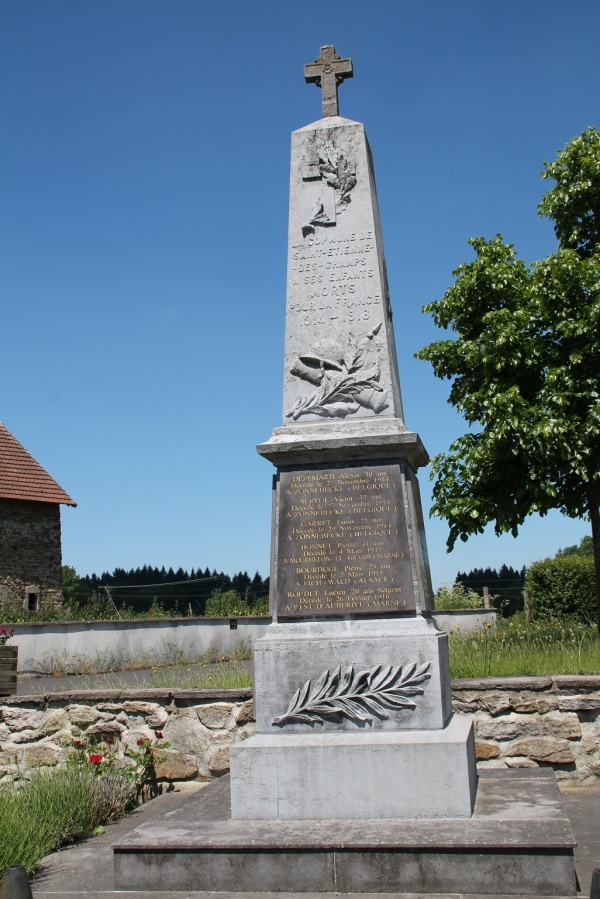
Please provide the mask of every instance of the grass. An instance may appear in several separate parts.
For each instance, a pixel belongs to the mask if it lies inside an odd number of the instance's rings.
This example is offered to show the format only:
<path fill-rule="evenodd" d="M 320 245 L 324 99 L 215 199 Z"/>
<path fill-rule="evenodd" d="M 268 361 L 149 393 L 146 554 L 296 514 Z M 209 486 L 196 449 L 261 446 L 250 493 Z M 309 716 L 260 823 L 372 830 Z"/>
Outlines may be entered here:
<path fill-rule="evenodd" d="M 230 689 L 252 687 L 252 675 L 250 671 L 236 662 L 225 662 L 205 671 L 189 668 L 158 668 L 153 672 L 152 681 L 153 686 L 164 688 L 212 689 Z"/>
<path fill-rule="evenodd" d="M 114 774 L 98 777 L 94 772 L 68 767 L 49 772 L 33 771 L 30 781 L 0 784 L 0 875 L 11 865 L 24 865 L 29 875 L 33 872 L 43 857 L 63 845 L 91 834 L 98 827 L 121 816 L 135 800 L 135 785 Z"/>
<path fill-rule="evenodd" d="M 600 638 L 594 626 L 554 619 L 532 623 L 525 622 L 524 616 L 518 614 L 509 619 L 499 619 L 496 631 L 488 627 L 472 635 L 461 637 L 454 632 L 449 635 L 451 678 L 477 678 L 522 676 L 600 674 Z"/>
<path fill-rule="evenodd" d="M 252 673 L 236 659 L 222 659 L 216 663 L 202 662 L 189 665 L 154 666 L 146 672 L 134 672 L 125 678 L 124 671 L 82 675 L 72 682 L 72 687 L 79 690 L 126 689 L 145 689 L 149 688 L 170 689 L 231 689 L 252 687 Z M 31 693 L 36 693 L 36 681 L 31 680 Z"/>

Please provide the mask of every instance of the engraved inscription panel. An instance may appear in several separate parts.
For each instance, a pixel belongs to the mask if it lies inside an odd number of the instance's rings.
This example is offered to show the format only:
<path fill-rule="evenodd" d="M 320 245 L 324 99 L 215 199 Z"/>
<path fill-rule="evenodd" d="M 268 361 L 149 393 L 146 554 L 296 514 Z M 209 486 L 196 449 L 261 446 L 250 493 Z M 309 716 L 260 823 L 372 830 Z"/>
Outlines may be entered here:
<path fill-rule="evenodd" d="M 277 591 L 277 617 L 344 616 L 411 612 L 415 609 L 401 479 L 401 469 L 398 463 L 299 469 L 280 472 Z"/>

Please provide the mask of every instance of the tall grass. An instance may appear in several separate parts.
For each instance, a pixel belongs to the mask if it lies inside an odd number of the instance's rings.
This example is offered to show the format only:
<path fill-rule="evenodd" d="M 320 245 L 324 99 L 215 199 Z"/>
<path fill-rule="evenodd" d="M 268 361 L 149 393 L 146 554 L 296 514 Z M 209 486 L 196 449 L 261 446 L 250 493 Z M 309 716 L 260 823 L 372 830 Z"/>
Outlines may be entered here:
<path fill-rule="evenodd" d="M 495 631 L 489 627 L 472 635 L 461 637 L 455 632 L 449 635 L 451 677 L 456 678 L 469 678 L 579 674 L 600 674 L 600 639 L 595 627 L 564 620 L 552 619 L 528 624 L 521 613 L 509 619 L 499 620 Z"/>
<path fill-rule="evenodd" d="M 45 855 L 65 844 L 91 834 L 96 827 L 120 817 L 135 800 L 136 787 L 117 775 L 98 776 L 93 772 L 69 766 L 49 772 L 34 771 L 30 781 L 0 784 L 0 877 L 8 866 L 20 864 L 31 874 Z"/>
<path fill-rule="evenodd" d="M 209 670 L 198 669 L 166 668 L 157 668 L 152 674 L 152 685 L 161 688 L 214 689 L 231 689 L 252 687 L 252 676 L 251 671 L 235 662 L 219 664 Z"/>

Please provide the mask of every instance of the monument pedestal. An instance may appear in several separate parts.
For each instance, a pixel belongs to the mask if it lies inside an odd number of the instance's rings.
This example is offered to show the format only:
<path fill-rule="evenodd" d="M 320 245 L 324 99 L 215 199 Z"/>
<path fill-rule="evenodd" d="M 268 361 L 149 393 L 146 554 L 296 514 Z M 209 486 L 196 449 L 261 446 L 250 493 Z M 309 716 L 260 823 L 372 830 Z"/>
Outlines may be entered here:
<path fill-rule="evenodd" d="M 320 734 L 257 735 L 231 748 L 232 766 L 231 809 L 232 819 L 277 820 L 339 820 L 425 818 L 469 818 L 475 802 L 476 780 L 473 727 L 470 718 L 455 716 L 444 730 L 359 733 L 331 732 Z"/>
<path fill-rule="evenodd" d="M 420 617 L 409 619 L 323 620 L 274 623 L 254 646 L 254 689 L 257 735 L 230 748 L 232 818 L 261 820 L 438 818 L 471 816 L 477 787 L 472 719 L 452 716 L 448 666 L 447 636 L 438 630 L 432 620 Z"/>
<path fill-rule="evenodd" d="M 578 895 L 573 858 L 574 837 L 552 772 L 526 769 L 509 771 L 486 771 L 480 775 L 474 814 L 468 818 L 349 820 L 232 820 L 229 808 L 229 780 L 226 776 L 183 802 L 178 809 L 143 825 L 114 845 L 115 891 L 216 891 L 243 897 L 253 893 L 279 892 L 302 893 L 388 893 L 394 896 L 430 894 L 458 894 L 464 899 L 480 899 L 483 895 L 504 896 L 565 897 Z M 433 770 L 429 772 L 432 791 L 444 789 Z M 347 781 L 339 787 L 352 794 L 357 781 Z"/>

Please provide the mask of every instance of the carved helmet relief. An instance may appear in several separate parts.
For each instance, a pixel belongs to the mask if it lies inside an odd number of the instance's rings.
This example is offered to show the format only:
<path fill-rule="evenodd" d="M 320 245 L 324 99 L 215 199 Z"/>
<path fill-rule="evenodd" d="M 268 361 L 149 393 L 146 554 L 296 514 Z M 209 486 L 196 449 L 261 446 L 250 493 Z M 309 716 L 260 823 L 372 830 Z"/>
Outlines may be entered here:
<path fill-rule="evenodd" d="M 378 413 L 388 407 L 387 392 L 379 383 L 381 372 L 380 362 L 381 342 L 377 335 L 382 327 L 380 323 L 357 343 L 352 331 L 347 335 L 345 351 L 339 342 L 331 338 L 321 338 L 297 358 L 290 370 L 291 374 L 316 386 L 316 390 L 312 394 L 300 396 L 293 407 L 286 412 L 286 417 L 296 420 L 305 414 L 313 414 L 323 417 L 343 417 L 355 413 L 362 407 Z"/>

